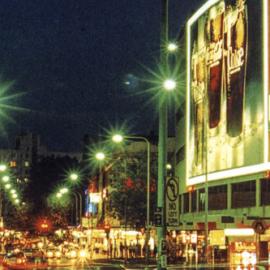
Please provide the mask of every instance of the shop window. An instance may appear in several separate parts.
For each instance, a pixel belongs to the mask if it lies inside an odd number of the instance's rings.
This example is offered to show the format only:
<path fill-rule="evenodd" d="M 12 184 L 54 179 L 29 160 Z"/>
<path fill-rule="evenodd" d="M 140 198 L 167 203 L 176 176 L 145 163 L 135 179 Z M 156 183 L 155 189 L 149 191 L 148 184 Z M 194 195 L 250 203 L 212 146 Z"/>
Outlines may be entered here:
<path fill-rule="evenodd" d="M 199 209 L 197 210 L 201 211 L 204 211 L 205 209 L 205 189 L 199 189 L 198 194 L 199 205 Z"/>
<path fill-rule="evenodd" d="M 260 180 L 261 186 L 261 205 L 270 205 L 270 179 L 266 178 L 268 179 L 262 179 Z"/>
<path fill-rule="evenodd" d="M 239 183 L 235 184 L 232 184 L 232 208 L 237 208 L 252 207 L 256 205 L 256 185 L 255 181 L 250 181 L 246 182 Z"/>
<path fill-rule="evenodd" d="M 184 193 L 183 196 L 183 213 L 188 213 L 189 211 L 189 193 Z"/>
<path fill-rule="evenodd" d="M 208 209 L 211 210 L 219 210 L 226 209 L 227 207 L 227 185 L 223 185 L 221 186 L 209 187 L 208 192 Z"/>
<path fill-rule="evenodd" d="M 10 161 L 10 167 L 16 167 L 16 161 Z"/>

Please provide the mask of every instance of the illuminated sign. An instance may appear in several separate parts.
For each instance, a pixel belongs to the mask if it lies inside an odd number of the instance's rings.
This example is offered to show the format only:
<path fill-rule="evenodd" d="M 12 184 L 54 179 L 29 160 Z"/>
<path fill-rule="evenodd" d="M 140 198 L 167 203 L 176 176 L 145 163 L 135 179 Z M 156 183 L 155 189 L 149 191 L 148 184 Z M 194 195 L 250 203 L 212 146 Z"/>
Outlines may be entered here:
<path fill-rule="evenodd" d="M 268 38 L 268 0 L 241 0 L 237 1 L 223 0 L 209 0 L 191 17 L 187 24 L 187 83 L 186 102 L 187 106 L 186 113 L 186 167 L 187 185 L 192 185 L 206 181 L 210 181 L 265 171 L 270 168 L 268 153 Z"/>
<path fill-rule="evenodd" d="M 101 200 L 101 194 L 99 193 L 91 193 L 89 194 L 90 200 L 90 202 L 93 203 L 99 203 Z"/>
<path fill-rule="evenodd" d="M 252 236 L 256 233 L 254 233 L 254 229 L 250 228 L 232 229 L 226 228 L 228 229 L 224 229 L 224 232 L 225 236 Z"/>

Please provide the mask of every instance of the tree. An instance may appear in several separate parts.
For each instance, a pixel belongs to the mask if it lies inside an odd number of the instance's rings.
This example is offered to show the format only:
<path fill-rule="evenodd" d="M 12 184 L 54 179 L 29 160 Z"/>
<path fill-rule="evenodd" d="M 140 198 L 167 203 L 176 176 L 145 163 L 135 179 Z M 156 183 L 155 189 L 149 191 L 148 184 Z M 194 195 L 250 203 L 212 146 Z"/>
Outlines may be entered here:
<path fill-rule="evenodd" d="M 67 176 L 67 171 L 73 168 L 79 168 L 79 163 L 77 159 L 71 158 L 67 156 L 63 157 L 55 157 L 43 157 L 40 161 L 33 165 L 30 176 L 30 181 L 25 191 L 25 195 L 28 200 L 27 204 L 30 205 L 28 215 L 35 217 L 44 216 L 50 216 L 55 214 L 55 210 L 53 206 L 48 204 L 48 199 L 51 194 L 55 193 L 56 188 Z"/>
<path fill-rule="evenodd" d="M 107 181 L 111 183 L 109 190 L 109 203 L 108 210 L 112 217 L 120 219 L 121 223 L 128 226 L 144 227 L 146 220 L 146 202 L 147 186 L 146 175 L 147 171 L 146 164 L 146 153 L 138 153 L 140 154 L 129 156 L 125 155 L 125 159 L 121 159 L 113 165 L 108 173 Z M 152 157 L 151 166 L 151 179 L 150 196 L 151 206 L 150 212 L 152 217 L 156 204 L 156 176 L 155 174 L 157 166 L 155 157 Z"/>

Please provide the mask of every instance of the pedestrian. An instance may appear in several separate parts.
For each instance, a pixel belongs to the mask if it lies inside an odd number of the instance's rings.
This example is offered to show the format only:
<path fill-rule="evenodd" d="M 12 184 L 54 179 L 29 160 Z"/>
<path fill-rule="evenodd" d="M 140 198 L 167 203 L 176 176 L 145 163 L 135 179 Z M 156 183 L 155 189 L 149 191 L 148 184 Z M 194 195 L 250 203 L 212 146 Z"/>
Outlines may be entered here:
<path fill-rule="evenodd" d="M 120 257 L 123 258 L 124 256 L 123 257 L 124 246 L 122 242 L 120 242 Z"/>

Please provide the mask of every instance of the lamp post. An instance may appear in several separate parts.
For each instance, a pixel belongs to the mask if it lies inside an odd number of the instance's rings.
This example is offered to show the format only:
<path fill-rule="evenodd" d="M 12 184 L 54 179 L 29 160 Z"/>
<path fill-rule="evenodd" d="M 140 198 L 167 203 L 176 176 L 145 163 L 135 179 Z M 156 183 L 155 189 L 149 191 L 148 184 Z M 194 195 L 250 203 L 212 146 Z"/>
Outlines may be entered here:
<path fill-rule="evenodd" d="M 76 194 L 78 196 L 79 204 L 78 202 L 79 208 L 78 215 L 76 215 L 76 222 L 79 224 L 81 224 L 82 210 L 82 197 L 80 193 L 75 191 L 73 193 L 75 196 L 77 200 Z"/>
<path fill-rule="evenodd" d="M 146 209 L 147 207 L 146 214 L 146 258 L 146 262 L 148 265 L 149 259 L 149 247 L 148 243 L 150 238 L 150 151 L 150 143 L 148 139 L 142 136 L 123 136 L 119 134 L 115 134 L 112 138 L 113 141 L 117 143 L 119 143 L 123 141 L 123 139 L 132 140 L 141 140 L 145 142 L 147 146 L 147 190 Z"/>
<path fill-rule="evenodd" d="M 82 196 L 80 192 L 78 191 L 73 191 L 73 192 L 76 198 L 77 195 L 78 197 L 78 201 L 79 209 L 77 214 L 76 215 L 76 223 L 77 223 L 81 224 L 82 208 Z M 78 181 L 80 177 L 78 173 L 74 172 L 70 173 L 70 174 L 68 178 L 74 183 Z M 76 199 L 77 201 L 77 198 Z"/>
<path fill-rule="evenodd" d="M 82 197 L 80 193 L 75 191 L 71 191 L 68 188 L 64 187 L 60 189 L 59 192 L 57 192 L 56 196 L 59 200 L 64 194 L 68 193 L 72 193 L 70 194 L 74 195 L 75 201 L 75 221 L 76 225 L 81 223 L 82 205 Z M 78 206 L 79 204 L 79 208 L 78 210 Z"/>
<path fill-rule="evenodd" d="M 3 199 L 2 186 L 0 189 L 0 227 L 4 227 L 3 212 Z M 4 173 L 7 169 L 7 166 L 4 164 L 0 164 L 0 173 Z M 3 182 L 7 182 L 9 181 L 9 177 L 7 176 L 3 176 L 2 180 Z"/>
<path fill-rule="evenodd" d="M 102 196 L 103 181 L 102 168 L 102 162 L 105 160 L 106 156 L 104 152 L 100 151 L 95 154 L 95 158 L 99 163 L 99 171 L 98 186 L 98 190 L 100 193 L 101 198 Z M 100 200 L 99 206 L 98 209 L 98 213 L 102 213 L 100 215 L 100 220 L 103 216 L 103 204 L 104 204 L 103 200 Z"/>

